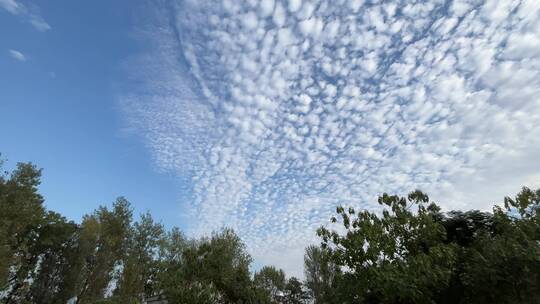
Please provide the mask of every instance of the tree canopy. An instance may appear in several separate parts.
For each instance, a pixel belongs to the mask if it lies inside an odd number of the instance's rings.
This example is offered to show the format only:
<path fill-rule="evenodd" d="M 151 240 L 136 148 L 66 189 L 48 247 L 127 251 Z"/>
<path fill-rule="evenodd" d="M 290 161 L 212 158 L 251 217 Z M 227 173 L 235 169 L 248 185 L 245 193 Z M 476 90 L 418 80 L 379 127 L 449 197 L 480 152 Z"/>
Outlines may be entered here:
<path fill-rule="evenodd" d="M 202 238 L 188 238 L 178 228 L 166 229 L 147 212 L 135 218 L 129 201 L 121 196 L 109 206 L 102 206 L 76 223 L 44 207 L 44 199 L 37 190 L 41 180 L 41 170 L 31 163 L 20 163 L 15 169 L 0 176 L 0 303 L 141 303 L 148 298 L 165 299 L 170 303 L 283 303 L 290 304 L 317 303 L 540 303 L 540 190 L 523 189 L 513 198 L 507 197 L 501 206 L 495 206 L 491 213 L 475 210 L 445 212 L 424 193 L 417 190 L 404 197 L 386 194 L 379 197 L 380 211 L 374 212 L 339 206 L 330 221 L 341 226 L 334 230 L 322 226 L 317 232 L 322 243 L 306 247 L 304 259 L 305 279 L 288 277 L 284 271 L 273 266 L 265 266 L 252 272 L 252 259 L 240 237 L 232 229 L 224 229 Z"/>
<path fill-rule="evenodd" d="M 340 222 L 345 232 L 341 233 L 321 227 L 318 232 L 322 239 L 322 248 L 328 250 L 331 260 L 341 268 L 346 270 L 338 274 L 333 285 L 334 294 L 331 302 L 342 303 L 540 303 L 540 261 L 539 214 L 540 190 L 534 191 L 525 188 L 514 198 L 505 198 L 504 207 L 494 207 L 493 213 L 475 211 L 442 213 L 437 205 L 429 200 L 427 195 L 419 191 L 412 192 L 406 197 L 384 194 L 377 200 L 383 208 L 381 214 L 338 207 L 332 222 Z"/>

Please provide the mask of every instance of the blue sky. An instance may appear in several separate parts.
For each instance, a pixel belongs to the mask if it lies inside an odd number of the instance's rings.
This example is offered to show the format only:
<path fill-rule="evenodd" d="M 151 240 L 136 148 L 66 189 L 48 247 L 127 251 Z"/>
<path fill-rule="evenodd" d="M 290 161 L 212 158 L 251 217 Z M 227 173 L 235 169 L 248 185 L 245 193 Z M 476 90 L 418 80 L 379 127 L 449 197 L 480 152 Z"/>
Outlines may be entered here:
<path fill-rule="evenodd" d="M 126 126 L 116 100 L 127 73 L 123 65 L 126 60 L 140 51 L 140 47 L 133 37 L 136 1 L 86 1 L 82 2 L 62 1 L 16 2 L 27 7 L 35 6 L 34 17 L 27 13 L 13 14 L 0 6 L 0 72 L 1 152 L 11 166 L 18 161 L 31 161 L 44 169 L 42 190 L 49 208 L 78 221 L 83 214 L 90 212 L 100 204 L 108 204 L 121 194 L 131 200 L 138 213 L 150 209 L 155 217 L 169 226 L 182 226 L 180 201 L 184 192 L 178 187 L 179 181 L 170 174 L 159 173 L 152 165 L 150 153 L 136 136 L 125 131 Z M 49 25 L 49 29 L 38 29 L 30 22 L 31 18 L 40 18 Z M 25 57 L 13 58 L 12 49 Z"/>
<path fill-rule="evenodd" d="M 2 118 L 2 152 L 12 160 L 32 160 L 46 169 L 43 190 L 51 207 L 74 218 L 119 194 L 129 197 L 139 211 L 148 208 L 167 225 L 176 224 L 195 237 L 226 226 L 236 229 L 259 264 L 273 264 L 300 276 L 304 246 L 317 241 L 314 230 L 328 221 L 337 203 L 377 210 L 375 197 L 384 191 L 402 194 L 420 187 L 445 208 L 488 208 L 524 185 L 538 187 L 540 180 L 540 4 L 535 0 L 512 1 L 448 0 L 421 1 L 333 0 L 185 0 L 145 3 L 134 1 L 91 1 L 76 4 L 0 0 L 1 68 L 0 73 Z"/>

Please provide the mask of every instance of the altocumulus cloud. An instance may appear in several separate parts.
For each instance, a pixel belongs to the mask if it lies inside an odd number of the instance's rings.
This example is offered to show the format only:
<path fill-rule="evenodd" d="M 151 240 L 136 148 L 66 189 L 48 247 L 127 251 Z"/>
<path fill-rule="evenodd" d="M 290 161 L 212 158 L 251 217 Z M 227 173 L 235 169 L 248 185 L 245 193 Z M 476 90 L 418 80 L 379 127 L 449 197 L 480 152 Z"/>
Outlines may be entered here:
<path fill-rule="evenodd" d="M 506 195 L 518 191 L 520 185 L 538 186 L 540 163 L 540 2 L 535 0 L 509 1 L 434 1 L 416 4 L 411 1 L 307 1 L 248 1 L 190 1 L 168 3 L 155 9 L 154 24 L 146 29 L 147 37 L 153 37 L 151 49 L 137 60 L 139 69 L 132 72 L 143 85 L 123 99 L 124 108 L 132 125 L 148 144 L 159 167 L 191 179 L 193 196 L 191 228 L 193 234 L 203 234 L 224 226 L 233 227 L 244 239 L 258 262 L 274 264 L 301 276 L 303 246 L 315 241 L 314 230 L 326 222 L 338 203 L 373 209 L 376 195 L 383 191 L 401 193 L 417 188 L 427 191 L 449 208 L 486 208 Z"/>

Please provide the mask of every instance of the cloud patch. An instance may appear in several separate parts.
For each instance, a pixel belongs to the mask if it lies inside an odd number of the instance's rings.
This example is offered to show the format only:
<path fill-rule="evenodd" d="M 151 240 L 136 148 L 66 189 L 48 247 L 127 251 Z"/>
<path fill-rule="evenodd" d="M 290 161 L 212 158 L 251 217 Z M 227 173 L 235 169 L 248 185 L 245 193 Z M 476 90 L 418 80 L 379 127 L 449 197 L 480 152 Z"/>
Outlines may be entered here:
<path fill-rule="evenodd" d="M 228 1 L 205 1 L 185 0 L 156 9 L 156 26 L 150 32 L 155 45 L 143 60 L 143 70 L 135 73 L 144 84 L 140 91 L 124 98 L 131 123 L 146 141 L 160 167 L 190 178 L 193 193 L 192 214 L 192 234 L 203 234 L 224 226 L 235 228 L 246 241 L 251 252 L 260 263 L 273 263 L 297 275 L 302 275 L 302 249 L 307 243 L 316 241 L 313 231 L 328 220 L 338 203 L 376 210 L 375 197 L 383 191 L 402 193 L 418 188 L 426 191 L 450 208 L 486 208 L 525 185 L 539 185 L 540 162 L 540 54 L 536 45 L 540 38 L 540 6 L 537 1 L 434 1 L 414 4 L 409 1 Z"/>
<path fill-rule="evenodd" d="M 8 49 L 8 54 L 14 59 L 22 62 L 26 61 L 26 56 L 22 53 L 16 50 L 10 49 L 9 51 Z"/>
<path fill-rule="evenodd" d="M 50 30 L 51 26 L 45 21 L 39 12 L 39 9 L 34 5 L 26 5 L 20 2 L 13 0 L 0 0 L 0 6 L 10 13 L 19 17 L 29 23 L 37 30 L 43 32 Z"/>

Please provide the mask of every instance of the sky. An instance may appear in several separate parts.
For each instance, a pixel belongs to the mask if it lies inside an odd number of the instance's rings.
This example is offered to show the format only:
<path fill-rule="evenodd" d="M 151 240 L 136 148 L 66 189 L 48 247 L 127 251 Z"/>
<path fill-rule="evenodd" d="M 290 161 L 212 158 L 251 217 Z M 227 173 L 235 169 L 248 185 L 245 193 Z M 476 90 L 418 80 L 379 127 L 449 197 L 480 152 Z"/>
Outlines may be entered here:
<path fill-rule="evenodd" d="M 130 56 L 136 56 L 141 47 L 133 37 L 137 13 L 135 9 L 136 1 L 58 1 L 52 0 L 31 2 L 0 0 L 0 148 L 1 158 L 8 160 L 6 166 L 11 169 L 17 162 L 31 161 L 43 169 L 41 190 L 46 199 L 47 207 L 77 221 L 100 205 L 110 205 L 119 196 L 126 196 L 135 207 L 135 215 L 150 209 L 156 219 L 170 227 L 175 226 L 184 227 L 181 210 L 185 195 L 180 180 L 170 173 L 159 172 L 153 165 L 151 153 L 137 136 L 131 133 L 123 117 L 118 101 L 123 80 L 129 76 L 125 66 Z"/>
<path fill-rule="evenodd" d="M 314 230 L 327 222 L 338 204 L 379 211 L 375 197 L 383 192 L 402 194 L 420 188 L 446 209 L 489 209 L 524 186 L 540 187 L 540 2 L 535 0 L 459 1 L 266 0 L 178 1 L 88 1 L 76 4 L 53 1 L 0 0 L 0 114 L 0 151 L 11 160 L 31 160 L 45 168 L 43 190 L 50 207 L 74 218 L 121 194 L 129 198 L 137 210 L 149 210 L 168 226 L 177 225 L 194 237 L 227 227 L 235 228 L 258 265 L 271 264 L 302 277 L 302 256 L 305 245 L 318 242 Z"/>

